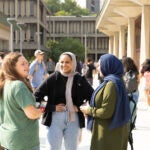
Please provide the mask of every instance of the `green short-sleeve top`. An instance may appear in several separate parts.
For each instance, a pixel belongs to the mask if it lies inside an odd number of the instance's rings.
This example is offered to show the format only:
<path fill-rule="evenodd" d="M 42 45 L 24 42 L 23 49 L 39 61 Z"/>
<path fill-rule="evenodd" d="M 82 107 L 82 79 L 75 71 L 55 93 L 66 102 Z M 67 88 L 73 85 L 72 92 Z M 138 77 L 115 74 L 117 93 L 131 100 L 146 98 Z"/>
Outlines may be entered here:
<path fill-rule="evenodd" d="M 39 145 L 39 132 L 38 121 L 37 119 L 33 120 L 29 119 L 25 114 L 23 109 L 28 106 L 30 105 L 34 105 L 35 107 L 35 99 L 33 95 L 22 81 L 17 80 L 15 81 L 8 81 L 6 82 L 4 87 L 2 99 L 0 99 L 0 124 L 1 122 L 0 129 L 0 145 L 1 145 L 6 148 L 12 150 L 30 150 Z"/>

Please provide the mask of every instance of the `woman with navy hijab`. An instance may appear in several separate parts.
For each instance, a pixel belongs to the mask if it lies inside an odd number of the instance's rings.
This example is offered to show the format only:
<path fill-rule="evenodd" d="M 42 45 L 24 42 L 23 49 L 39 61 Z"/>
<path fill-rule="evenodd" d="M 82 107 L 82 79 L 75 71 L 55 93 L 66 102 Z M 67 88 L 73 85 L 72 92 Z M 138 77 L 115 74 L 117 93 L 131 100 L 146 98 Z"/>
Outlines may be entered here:
<path fill-rule="evenodd" d="M 87 128 L 91 130 L 92 131 L 92 135 L 91 144 L 90 150 L 127 150 L 127 146 L 129 133 L 129 121 L 131 116 L 128 99 L 127 100 L 127 95 L 122 77 L 123 73 L 123 66 L 120 60 L 113 55 L 111 54 L 105 54 L 100 57 L 100 68 L 99 66 L 100 75 L 103 79 L 103 81 L 97 88 L 93 93 L 90 103 L 85 106 L 81 106 L 80 108 L 82 112 L 86 115 L 88 115 L 88 121 Z"/>

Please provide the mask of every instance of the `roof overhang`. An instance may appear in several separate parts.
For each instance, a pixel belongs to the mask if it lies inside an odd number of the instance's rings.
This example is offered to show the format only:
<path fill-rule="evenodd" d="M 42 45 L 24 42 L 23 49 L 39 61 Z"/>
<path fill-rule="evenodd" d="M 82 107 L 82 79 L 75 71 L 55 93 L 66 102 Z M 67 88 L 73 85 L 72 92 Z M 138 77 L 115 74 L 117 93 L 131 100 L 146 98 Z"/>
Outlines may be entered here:
<path fill-rule="evenodd" d="M 115 32 L 119 31 L 121 25 L 122 26 L 127 26 L 128 24 L 128 19 L 131 18 L 138 18 L 141 14 L 142 10 L 142 6 L 145 5 L 150 5 L 150 0 L 105 0 L 103 4 L 103 6 L 100 12 L 97 17 L 96 22 L 96 29 L 97 29 L 102 32 L 110 36 Z"/>

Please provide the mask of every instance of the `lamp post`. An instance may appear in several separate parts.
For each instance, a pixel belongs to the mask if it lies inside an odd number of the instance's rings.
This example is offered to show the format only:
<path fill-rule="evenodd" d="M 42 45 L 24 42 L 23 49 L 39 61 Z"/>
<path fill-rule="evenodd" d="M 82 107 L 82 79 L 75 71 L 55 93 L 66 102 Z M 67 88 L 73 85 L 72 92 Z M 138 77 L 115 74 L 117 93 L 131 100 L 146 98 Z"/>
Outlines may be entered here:
<path fill-rule="evenodd" d="M 41 45 L 40 35 L 42 35 L 42 32 L 36 32 L 37 38 L 37 46 L 39 50 L 41 48 L 40 44 Z"/>
<path fill-rule="evenodd" d="M 10 38 L 10 51 L 13 52 L 13 23 L 15 22 L 16 24 L 16 19 L 14 18 L 7 18 L 7 22 L 9 23 L 10 27 L 10 33 L 11 31 L 10 35 L 11 33 Z"/>
<path fill-rule="evenodd" d="M 85 32 L 85 63 L 87 60 L 87 36 Z"/>
<path fill-rule="evenodd" d="M 22 55 L 22 28 L 23 28 L 25 24 L 23 23 L 17 23 L 18 29 L 19 27 L 20 37 L 20 52 Z"/>
<path fill-rule="evenodd" d="M 97 29 L 95 32 L 95 62 L 97 62 Z"/>

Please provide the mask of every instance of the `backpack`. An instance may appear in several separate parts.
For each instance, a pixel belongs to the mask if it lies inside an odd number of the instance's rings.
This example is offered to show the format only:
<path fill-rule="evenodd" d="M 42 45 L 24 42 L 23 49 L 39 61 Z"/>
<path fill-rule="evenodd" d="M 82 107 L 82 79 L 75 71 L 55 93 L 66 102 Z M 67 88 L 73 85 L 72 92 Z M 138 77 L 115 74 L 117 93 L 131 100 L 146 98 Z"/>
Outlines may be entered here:
<path fill-rule="evenodd" d="M 138 88 L 138 80 L 137 73 L 133 72 L 135 71 L 129 70 L 131 71 L 126 72 L 124 76 L 125 86 L 128 93 L 131 93 L 135 92 Z"/>

